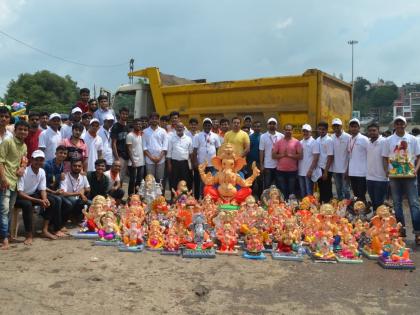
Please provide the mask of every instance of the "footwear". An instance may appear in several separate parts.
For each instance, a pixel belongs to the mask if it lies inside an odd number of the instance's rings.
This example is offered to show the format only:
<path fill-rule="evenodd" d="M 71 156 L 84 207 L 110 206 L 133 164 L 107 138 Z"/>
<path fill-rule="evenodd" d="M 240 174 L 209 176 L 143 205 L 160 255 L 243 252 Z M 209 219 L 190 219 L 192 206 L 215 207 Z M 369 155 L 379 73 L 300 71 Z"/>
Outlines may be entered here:
<path fill-rule="evenodd" d="M 416 235 L 415 238 L 415 242 L 417 246 L 420 246 L 420 235 Z"/>
<path fill-rule="evenodd" d="M 402 227 L 399 232 L 400 236 L 400 237 L 405 238 L 406 238 L 406 231 L 405 227 Z"/>

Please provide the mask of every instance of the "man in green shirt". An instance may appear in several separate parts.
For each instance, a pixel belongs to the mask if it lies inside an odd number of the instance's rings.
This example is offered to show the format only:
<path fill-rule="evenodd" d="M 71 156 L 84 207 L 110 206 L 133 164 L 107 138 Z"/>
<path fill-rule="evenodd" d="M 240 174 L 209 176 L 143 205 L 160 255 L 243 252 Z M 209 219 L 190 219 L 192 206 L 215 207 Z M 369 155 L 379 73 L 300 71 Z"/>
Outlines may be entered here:
<path fill-rule="evenodd" d="M 3 239 L 1 249 L 9 249 L 8 234 L 8 221 L 9 213 L 13 208 L 16 200 L 17 192 L 17 186 L 18 178 L 22 176 L 28 163 L 26 156 L 27 152 L 27 148 L 24 141 L 28 134 L 29 126 L 26 121 L 18 121 L 15 125 L 15 137 L 4 140 L 0 145 L 0 239 Z"/>
<path fill-rule="evenodd" d="M 87 177 L 90 187 L 90 192 L 88 198 L 90 200 L 99 195 L 106 197 L 108 192 L 109 180 L 107 176 L 106 177 L 104 173 L 106 169 L 106 161 L 103 159 L 98 159 L 95 163 L 95 172 L 88 172 Z"/>

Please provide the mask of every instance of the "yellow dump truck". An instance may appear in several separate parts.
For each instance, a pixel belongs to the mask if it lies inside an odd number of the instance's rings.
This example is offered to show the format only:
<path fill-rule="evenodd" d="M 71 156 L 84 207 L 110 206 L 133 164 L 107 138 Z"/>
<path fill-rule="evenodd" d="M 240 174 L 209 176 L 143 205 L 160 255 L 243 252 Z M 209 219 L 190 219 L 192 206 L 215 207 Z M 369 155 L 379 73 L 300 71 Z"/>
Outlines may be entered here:
<path fill-rule="evenodd" d="M 315 127 L 320 120 L 330 121 L 337 116 L 347 123 L 351 117 L 351 85 L 321 71 L 312 69 L 305 71 L 302 75 L 279 77 L 272 77 L 246 80 L 205 83 L 199 83 L 179 78 L 171 80 L 171 76 L 161 74 L 158 68 L 151 67 L 146 69 L 130 72 L 129 76 L 142 77 L 142 83 L 120 87 L 115 94 L 113 105 L 115 110 L 122 106 L 128 106 L 134 117 L 148 114 L 152 111 L 156 111 L 161 115 L 168 114 L 172 111 L 179 111 L 183 120 L 193 117 L 200 119 L 207 117 L 213 117 L 218 118 L 250 115 L 255 119 L 265 122 L 270 116 L 278 119 L 281 126 L 286 123 L 292 123 L 297 134 L 303 124 L 308 123 Z"/>

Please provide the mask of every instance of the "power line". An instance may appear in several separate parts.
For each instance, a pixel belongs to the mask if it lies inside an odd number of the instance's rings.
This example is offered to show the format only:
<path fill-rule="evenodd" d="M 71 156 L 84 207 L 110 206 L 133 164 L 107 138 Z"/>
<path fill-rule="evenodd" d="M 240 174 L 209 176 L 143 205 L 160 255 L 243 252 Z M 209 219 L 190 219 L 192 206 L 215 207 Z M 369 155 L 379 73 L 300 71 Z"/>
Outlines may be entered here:
<path fill-rule="evenodd" d="M 49 57 L 52 58 L 68 63 L 73 64 L 80 66 L 86 67 L 97 68 L 102 68 L 119 67 L 125 65 L 127 65 L 127 62 L 119 63 L 120 64 L 104 65 L 94 65 L 86 64 L 74 61 L 58 56 L 55 55 L 43 50 L 26 43 L 1 30 L 0 29 L 0 34 L 4 35 L 4 36 L 21 44 L 31 49 Z"/>

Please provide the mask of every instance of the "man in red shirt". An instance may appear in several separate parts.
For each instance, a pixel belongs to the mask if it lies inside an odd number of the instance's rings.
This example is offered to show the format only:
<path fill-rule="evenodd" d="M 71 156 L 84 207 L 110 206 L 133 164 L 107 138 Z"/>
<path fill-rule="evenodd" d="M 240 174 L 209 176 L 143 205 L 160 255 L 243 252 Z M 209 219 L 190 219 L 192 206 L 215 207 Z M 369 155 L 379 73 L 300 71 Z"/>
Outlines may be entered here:
<path fill-rule="evenodd" d="M 85 113 L 89 110 L 89 106 L 88 102 L 90 98 L 90 90 L 86 88 L 82 88 L 79 93 L 80 95 L 80 100 L 78 101 L 77 102 L 75 107 L 79 107 L 82 111 L 84 113 Z"/>
<path fill-rule="evenodd" d="M 39 128 L 39 126 L 40 114 L 35 112 L 30 112 L 28 116 L 29 130 L 28 136 L 26 137 L 25 141 L 27 148 L 27 154 L 28 160 L 30 160 L 33 152 L 38 149 L 40 135 L 43 130 Z"/>
<path fill-rule="evenodd" d="M 276 181 L 278 187 L 284 195 L 285 199 L 289 199 L 290 195 L 295 195 L 295 190 L 298 166 L 298 160 L 302 159 L 302 145 L 296 138 L 292 137 L 293 126 L 287 123 L 284 127 L 284 137 L 276 142 L 273 147 L 272 158 L 277 160 L 277 170 Z"/>

